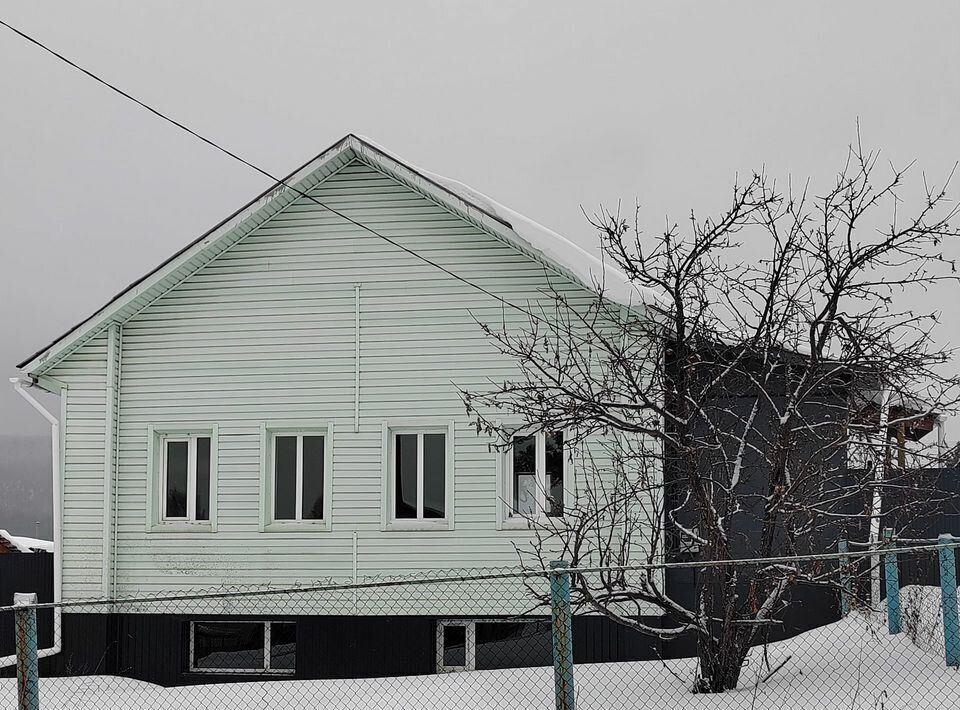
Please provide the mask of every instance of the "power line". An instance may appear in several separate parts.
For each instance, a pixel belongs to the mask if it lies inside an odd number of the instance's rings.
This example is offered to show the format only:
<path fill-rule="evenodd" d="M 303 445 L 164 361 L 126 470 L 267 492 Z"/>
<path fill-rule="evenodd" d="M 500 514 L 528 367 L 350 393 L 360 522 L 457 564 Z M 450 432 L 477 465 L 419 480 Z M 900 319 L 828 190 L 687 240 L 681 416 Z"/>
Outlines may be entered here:
<path fill-rule="evenodd" d="M 530 317 L 539 320 L 543 319 L 524 308 L 459 275 L 445 267 L 354 219 L 301 190 L 186 125 L 153 107 L 87 69 L 28 34 L 0 19 L 0 24 L 17 35 L 92 79 L 115 93 L 132 102 L 159 118 L 186 132 L 195 138 L 271 180 L 277 185 L 282 185 L 346 221 L 370 233 L 427 264 L 436 268 L 457 280 Z"/>

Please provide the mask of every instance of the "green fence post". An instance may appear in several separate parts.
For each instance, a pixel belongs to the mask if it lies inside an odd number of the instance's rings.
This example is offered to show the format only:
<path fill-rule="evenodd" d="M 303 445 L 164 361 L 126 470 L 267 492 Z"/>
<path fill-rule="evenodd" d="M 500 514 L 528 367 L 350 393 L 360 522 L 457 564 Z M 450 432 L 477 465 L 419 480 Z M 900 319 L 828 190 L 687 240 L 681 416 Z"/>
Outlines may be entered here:
<path fill-rule="evenodd" d="M 884 555 L 885 571 L 885 578 L 887 602 L 886 606 L 887 610 L 888 632 L 893 635 L 901 632 L 901 607 L 898 562 L 896 553 L 888 553 Z M 884 547 L 893 547 L 893 529 L 885 528 L 883 532 Z"/>
<path fill-rule="evenodd" d="M 841 613 L 842 617 L 846 617 L 850 611 L 851 589 L 851 583 L 849 569 L 850 561 L 848 553 L 848 541 L 845 539 L 841 539 L 838 544 L 838 551 L 841 555 L 839 560 L 840 564 L 840 580 L 841 590 L 840 597 Z"/>
<path fill-rule="evenodd" d="M 16 640 L 16 655 L 18 698 L 18 710 L 39 710 L 39 684 L 36 610 L 32 605 L 37 604 L 37 595 L 33 593 L 14 593 Z"/>
<path fill-rule="evenodd" d="M 945 648 L 945 658 L 947 666 L 960 667 L 960 619 L 958 619 L 957 596 L 957 585 L 955 551 L 952 545 L 954 538 L 948 534 L 941 534 L 938 539 L 942 608 Z"/>
<path fill-rule="evenodd" d="M 570 591 L 570 574 L 566 571 L 569 566 L 567 561 L 551 561 L 550 585 L 552 621 L 552 642 L 554 666 L 555 694 L 556 710 L 575 710 L 574 674 L 572 634 L 572 617 Z"/>

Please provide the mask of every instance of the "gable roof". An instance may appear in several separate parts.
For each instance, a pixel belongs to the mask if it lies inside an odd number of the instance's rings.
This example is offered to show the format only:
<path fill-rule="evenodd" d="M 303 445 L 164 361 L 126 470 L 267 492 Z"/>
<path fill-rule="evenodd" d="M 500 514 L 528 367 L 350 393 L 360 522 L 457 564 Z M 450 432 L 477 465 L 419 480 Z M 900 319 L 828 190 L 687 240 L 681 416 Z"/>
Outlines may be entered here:
<path fill-rule="evenodd" d="M 16 366 L 32 376 L 42 374 L 113 323 L 124 322 L 208 263 L 293 201 L 307 193 L 322 180 L 354 160 L 358 160 L 386 174 L 477 227 L 509 244 L 555 271 L 592 290 L 601 285 L 607 300 L 630 307 L 656 302 L 656 296 L 652 291 L 637 287 L 621 272 L 571 241 L 459 182 L 421 169 L 391 154 L 368 139 L 349 134 L 269 188 L 119 293 L 93 314 Z"/>

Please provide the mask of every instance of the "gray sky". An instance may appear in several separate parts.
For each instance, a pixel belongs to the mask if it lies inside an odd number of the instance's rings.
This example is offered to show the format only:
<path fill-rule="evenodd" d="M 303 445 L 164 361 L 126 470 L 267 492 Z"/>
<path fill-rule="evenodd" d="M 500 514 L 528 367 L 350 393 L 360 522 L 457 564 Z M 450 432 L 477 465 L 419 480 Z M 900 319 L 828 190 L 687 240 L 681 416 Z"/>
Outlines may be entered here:
<path fill-rule="evenodd" d="M 915 158 L 931 178 L 942 178 L 960 154 L 960 4 L 884 2 L 409 2 L 273 3 L 229 1 L 0 3 L 0 16 L 102 76 L 275 173 L 287 172 L 351 130 L 424 167 L 461 180 L 585 245 L 595 241 L 579 207 L 641 201 L 649 227 L 723 205 L 735 174 L 765 166 L 772 175 L 827 178 L 840 166 L 859 116 L 865 141 L 899 164 Z M 0 333 L 0 358 L 7 377 L 16 374 L 13 366 L 265 187 L 266 180 L 120 98 L 0 27 Z M 46 424 L 2 382 L 0 386 L 0 434 L 44 433 Z M 944 339 L 959 340 L 960 326 L 954 316 L 942 325 Z"/>

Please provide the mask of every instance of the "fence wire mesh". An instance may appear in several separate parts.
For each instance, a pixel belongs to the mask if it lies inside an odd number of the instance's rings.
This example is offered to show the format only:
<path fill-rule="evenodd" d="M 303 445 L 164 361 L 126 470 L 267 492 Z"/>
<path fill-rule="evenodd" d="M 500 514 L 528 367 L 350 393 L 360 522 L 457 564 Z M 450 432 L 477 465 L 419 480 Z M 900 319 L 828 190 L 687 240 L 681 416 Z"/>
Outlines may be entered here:
<path fill-rule="evenodd" d="M 899 549 L 895 553 L 902 633 L 889 633 L 886 599 L 870 599 L 877 588 L 886 592 L 885 552 L 799 558 L 727 562 L 721 566 L 698 563 L 569 570 L 445 570 L 402 577 L 321 581 L 290 588 L 163 589 L 124 598 L 0 608 L 0 656 L 10 657 L 24 641 L 17 624 L 28 610 L 35 615 L 40 653 L 38 699 L 18 698 L 17 669 L 7 661 L 0 671 L 0 707 L 84 709 L 177 709 L 327 708 L 337 710 L 476 708 L 482 709 L 555 708 L 590 710 L 709 708 L 925 709 L 960 706 L 960 674 L 947 664 L 953 627 L 942 601 L 956 605 L 956 577 L 939 579 L 945 556 L 955 563 L 956 543 L 947 549 Z M 772 578 L 788 580 L 775 603 L 765 610 Z M 848 591 L 849 614 L 841 615 L 841 591 Z M 709 682 L 721 675 L 725 681 L 721 693 Z M 664 595 L 659 604 L 651 602 L 651 589 Z M 709 616 L 708 609 L 725 610 L 726 617 Z M 665 615 L 667 602 L 678 606 Z"/>

